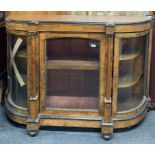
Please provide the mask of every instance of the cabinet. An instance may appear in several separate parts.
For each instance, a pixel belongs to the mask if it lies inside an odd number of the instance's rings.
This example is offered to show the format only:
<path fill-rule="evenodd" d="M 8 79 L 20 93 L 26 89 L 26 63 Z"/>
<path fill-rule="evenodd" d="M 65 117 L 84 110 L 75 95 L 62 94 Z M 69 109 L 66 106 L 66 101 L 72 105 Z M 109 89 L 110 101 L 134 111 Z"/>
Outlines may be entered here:
<path fill-rule="evenodd" d="M 16 122 L 26 124 L 29 135 L 35 135 L 40 126 L 61 126 L 82 127 L 101 128 L 101 133 L 105 139 L 110 139 L 114 129 L 130 127 L 140 122 L 146 115 L 149 96 L 149 78 L 150 70 L 151 48 L 150 42 L 152 38 L 152 17 L 108 17 L 102 16 L 98 17 L 88 16 L 56 15 L 37 15 L 34 17 L 27 15 L 20 15 L 18 16 L 12 15 L 7 17 L 6 22 L 8 46 L 8 81 L 9 85 L 6 103 L 8 117 Z"/>

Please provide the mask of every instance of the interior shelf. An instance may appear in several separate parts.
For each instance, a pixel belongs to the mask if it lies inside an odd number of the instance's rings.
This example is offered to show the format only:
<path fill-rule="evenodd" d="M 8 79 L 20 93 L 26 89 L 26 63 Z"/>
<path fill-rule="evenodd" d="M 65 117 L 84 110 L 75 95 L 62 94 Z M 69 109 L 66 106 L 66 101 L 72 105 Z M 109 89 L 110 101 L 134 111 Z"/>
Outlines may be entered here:
<path fill-rule="evenodd" d="M 131 77 L 127 76 L 120 77 L 119 80 L 118 88 L 126 88 L 131 87 L 137 84 L 141 77 L 141 75 L 135 75 L 132 80 Z"/>
<path fill-rule="evenodd" d="M 47 69 L 68 69 L 83 70 L 98 70 L 99 68 L 99 62 L 97 61 L 82 61 L 78 60 L 80 61 L 74 60 L 48 60 L 47 63 Z"/>
<path fill-rule="evenodd" d="M 131 60 L 136 58 L 140 56 L 142 53 L 140 51 L 132 54 L 126 54 L 120 55 L 120 59 L 118 60 L 122 61 Z"/>
<path fill-rule="evenodd" d="M 68 96 L 47 96 L 46 101 L 46 106 L 49 108 L 55 108 L 72 109 L 98 109 L 98 97 L 84 97 Z"/>

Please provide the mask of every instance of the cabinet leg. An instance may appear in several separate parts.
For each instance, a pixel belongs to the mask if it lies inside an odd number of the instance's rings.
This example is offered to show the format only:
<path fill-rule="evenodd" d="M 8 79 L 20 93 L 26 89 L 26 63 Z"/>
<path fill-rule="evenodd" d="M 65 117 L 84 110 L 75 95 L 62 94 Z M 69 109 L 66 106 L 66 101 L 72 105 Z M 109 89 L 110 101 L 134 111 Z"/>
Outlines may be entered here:
<path fill-rule="evenodd" d="M 34 135 L 35 137 L 38 132 L 39 127 L 39 123 L 38 122 L 34 120 L 28 119 L 27 124 L 27 130 L 29 135 L 33 137 Z"/>
<path fill-rule="evenodd" d="M 105 140 L 109 140 L 111 137 L 113 133 L 113 123 L 102 123 L 102 128 L 101 129 L 102 135 Z"/>

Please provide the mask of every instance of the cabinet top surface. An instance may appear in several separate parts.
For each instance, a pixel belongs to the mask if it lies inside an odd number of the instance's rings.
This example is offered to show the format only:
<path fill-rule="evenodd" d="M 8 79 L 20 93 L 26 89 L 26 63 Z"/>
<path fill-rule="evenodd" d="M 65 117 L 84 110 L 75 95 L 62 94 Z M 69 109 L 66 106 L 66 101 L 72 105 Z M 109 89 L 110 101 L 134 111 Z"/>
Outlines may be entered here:
<path fill-rule="evenodd" d="M 9 16 L 6 18 L 6 22 L 10 22 L 25 23 L 37 22 L 42 23 L 66 23 L 71 24 L 69 23 L 80 24 L 107 24 L 111 23 L 112 24 L 116 24 L 120 25 L 141 23 L 148 22 L 152 20 L 152 17 L 150 16 L 138 16 L 140 17 L 134 16 L 127 16 L 129 17 L 123 16 L 83 16 L 65 15 L 29 15 L 21 15 L 15 16 L 17 15 L 11 15 L 13 16 Z"/>

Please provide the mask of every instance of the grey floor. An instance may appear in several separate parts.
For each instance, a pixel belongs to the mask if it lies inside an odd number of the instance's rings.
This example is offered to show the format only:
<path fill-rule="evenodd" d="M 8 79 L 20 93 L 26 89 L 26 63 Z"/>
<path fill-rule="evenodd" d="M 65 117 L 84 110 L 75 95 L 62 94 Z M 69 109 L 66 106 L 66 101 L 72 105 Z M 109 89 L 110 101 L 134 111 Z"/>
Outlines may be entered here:
<path fill-rule="evenodd" d="M 30 137 L 27 133 L 25 127 L 26 126 L 20 126 L 11 122 L 6 118 L 5 113 L 5 108 L 0 107 L 0 144 L 4 144 L 2 143 L 9 144 L 23 144 L 27 143 L 30 144 L 34 143 L 39 144 L 37 143 L 46 144 L 120 144 L 133 143 L 131 144 L 142 143 L 146 144 L 149 143 L 155 143 L 155 111 L 150 111 L 147 116 L 145 120 L 137 126 L 129 130 L 123 131 L 119 131 L 115 132 L 112 138 L 108 141 L 107 141 L 102 138 L 99 130 L 84 129 L 80 129 L 60 128 L 53 128 L 55 127 L 46 128 L 39 130 L 39 131 L 36 137 Z"/>

